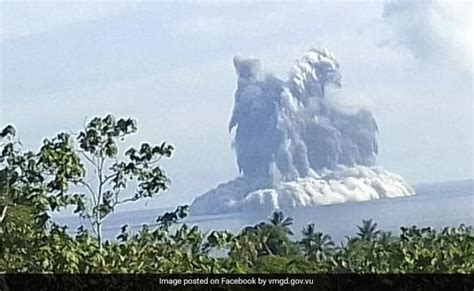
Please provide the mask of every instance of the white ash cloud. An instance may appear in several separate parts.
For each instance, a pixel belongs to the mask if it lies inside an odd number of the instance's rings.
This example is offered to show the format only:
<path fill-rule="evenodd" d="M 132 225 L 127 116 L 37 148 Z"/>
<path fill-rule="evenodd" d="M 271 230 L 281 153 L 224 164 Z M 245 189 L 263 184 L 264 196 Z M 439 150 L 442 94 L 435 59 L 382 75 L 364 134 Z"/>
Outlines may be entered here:
<path fill-rule="evenodd" d="M 241 177 L 223 184 L 195 199 L 192 206 L 192 214 L 215 214 L 233 212 L 258 211 L 262 210 L 271 211 L 277 209 L 292 209 L 300 207 L 309 207 L 350 202 L 359 202 L 377 199 L 401 197 L 414 195 L 413 189 L 398 175 L 389 172 L 380 167 L 373 167 L 357 166 L 353 167 L 339 166 L 334 170 L 319 175 L 314 173 L 306 178 L 299 178 L 294 181 L 282 182 L 274 187 L 262 188 L 259 180 L 245 178 Z"/>

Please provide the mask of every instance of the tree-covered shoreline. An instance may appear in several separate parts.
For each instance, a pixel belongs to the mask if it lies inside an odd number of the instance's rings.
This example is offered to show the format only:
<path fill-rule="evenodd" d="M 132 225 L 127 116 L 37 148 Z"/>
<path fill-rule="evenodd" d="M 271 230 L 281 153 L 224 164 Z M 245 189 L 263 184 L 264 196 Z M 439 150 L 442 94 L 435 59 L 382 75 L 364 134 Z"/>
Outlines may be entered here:
<path fill-rule="evenodd" d="M 474 231 L 472 226 L 447 227 L 439 230 L 414 226 L 401 228 L 397 235 L 379 229 L 372 220 L 362 221 L 355 236 L 347 237 L 341 244 L 336 244 L 329 235 L 317 231 L 313 223 L 303 228 L 301 239 L 294 239 L 293 219 L 275 211 L 269 219 L 253 226 L 243 228 L 240 232 L 216 231 L 205 233 L 198 226 L 181 223 L 189 213 L 188 206 L 180 206 L 174 211 L 161 214 L 153 225 L 145 225 L 138 232 L 131 232 L 125 224 L 115 240 L 108 240 L 102 237 L 102 221 L 115 210 L 117 205 L 154 197 L 168 188 L 169 179 L 159 163 L 162 158 L 169 158 L 174 148 L 164 142 L 159 145 L 142 144 L 122 152 L 118 147 L 127 136 L 137 131 L 136 121 L 129 119 L 117 119 L 110 114 L 102 118 L 94 118 L 75 136 L 68 133 L 59 133 L 54 139 L 45 139 L 39 152 L 23 151 L 14 126 L 7 126 L 0 133 L 0 272 L 55 273 L 383 273 L 474 273 Z M 84 224 L 74 232 L 52 220 L 48 214 L 73 206 Z M 86 227 L 88 222 L 93 231 L 89 232 Z"/>
<path fill-rule="evenodd" d="M 124 226 L 115 240 L 106 240 L 101 249 L 95 236 L 81 228 L 75 235 L 69 235 L 65 226 L 53 225 L 51 229 L 42 229 L 30 234 L 20 243 L 2 235 L 2 255 L 0 259 L 1 272 L 56 273 L 212 273 L 218 274 L 229 273 L 365 273 L 389 274 L 396 273 L 462 273 L 469 274 L 474 271 L 474 232 L 472 226 L 447 227 L 441 230 L 429 228 L 402 227 L 399 235 L 377 229 L 375 223 L 369 220 L 362 223 L 357 234 L 336 245 L 328 235 L 316 231 L 312 223 L 302 230 L 302 239 L 296 240 L 292 239 L 291 219 L 286 217 L 280 212 L 274 212 L 268 221 L 244 228 L 237 234 L 225 231 L 214 231 L 206 235 L 199 227 L 184 223 L 176 225 L 189 214 L 185 205 L 172 212 L 165 213 L 157 219 L 157 227 L 144 225 L 141 230 L 133 233 Z"/>

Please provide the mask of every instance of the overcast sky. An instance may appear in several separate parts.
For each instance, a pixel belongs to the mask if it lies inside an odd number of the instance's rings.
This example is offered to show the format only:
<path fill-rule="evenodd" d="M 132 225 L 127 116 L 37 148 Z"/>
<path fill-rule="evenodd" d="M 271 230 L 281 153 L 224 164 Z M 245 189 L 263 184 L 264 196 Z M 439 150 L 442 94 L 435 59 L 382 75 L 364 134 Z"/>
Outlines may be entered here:
<path fill-rule="evenodd" d="M 170 142 L 177 148 L 173 159 L 164 165 L 173 182 L 170 190 L 156 201 L 150 202 L 151 206 L 168 206 L 190 201 L 196 196 L 238 174 L 227 126 L 233 103 L 233 93 L 236 87 L 232 59 L 235 54 L 250 55 L 261 59 L 265 69 L 283 78 L 295 60 L 311 47 L 326 47 L 339 58 L 344 86 L 332 95 L 348 103 L 361 104 L 374 112 L 380 127 L 380 151 L 378 162 L 390 171 L 398 173 L 412 183 L 440 181 L 473 178 L 473 113 L 472 2 L 439 3 L 435 2 L 328 2 L 240 4 L 236 2 L 223 4 L 188 4 L 120 2 L 96 3 L 1 3 L 1 63 L 0 127 L 13 122 L 26 148 L 38 149 L 44 136 L 51 137 L 60 130 L 77 131 L 87 118 L 112 113 L 118 116 L 132 116 L 138 120 L 140 131 L 131 141 Z"/>

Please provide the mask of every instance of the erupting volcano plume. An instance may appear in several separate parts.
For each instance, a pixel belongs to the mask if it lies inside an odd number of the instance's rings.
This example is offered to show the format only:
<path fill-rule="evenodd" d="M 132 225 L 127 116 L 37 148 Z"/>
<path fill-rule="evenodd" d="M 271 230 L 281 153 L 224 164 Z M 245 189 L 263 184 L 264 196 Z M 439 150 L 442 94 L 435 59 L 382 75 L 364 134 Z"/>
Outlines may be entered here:
<path fill-rule="evenodd" d="M 229 131 L 235 131 L 235 139 L 233 143 L 241 176 L 236 179 L 220 185 L 194 200 L 191 209 L 193 214 L 221 213 L 250 210 L 304 207 L 353 201 L 363 201 L 388 197 L 396 197 L 413 195 L 415 191 L 399 176 L 391 173 L 376 165 L 378 126 L 372 113 L 366 109 L 348 110 L 341 105 L 328 101 L 329 88 L 341 88 L 341 76 L 339 72 L 339 64 L 334 56 L 326 50 L 311 49 L 293 66 L 286 81 L 271 75 L 263 74 L 259 60 L 250 58 L 234 57 L 234 65 L 238 79 L 233 110 L 229 125 Z"/>

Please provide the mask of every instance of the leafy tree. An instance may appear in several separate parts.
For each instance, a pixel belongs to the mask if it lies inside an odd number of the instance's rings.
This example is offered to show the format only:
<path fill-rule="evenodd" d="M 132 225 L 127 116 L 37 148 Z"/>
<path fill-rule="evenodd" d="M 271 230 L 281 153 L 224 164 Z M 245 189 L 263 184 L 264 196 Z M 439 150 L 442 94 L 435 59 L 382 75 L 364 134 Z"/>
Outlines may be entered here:
<path fill-rule="evenodd" d="M 2 209 L 2 219 L 0 223 L 0 266 L 10 269 L 26 268 L 25 258 L 35 258 L 37 250 L 47 247 L 46 243 L 47 229 L 49 218 L 49 213 L 75 203 L 75 197 L 62 193 L 56 183 L 59 179 L 57 174 L 45 171 L 46 166 L 41 153 L 25 152 L 21 151 L 21 143 L 16 136 L 16 130 L 10 125 L 0 131 L 0 205 Z M 28 267 L 39 271 L 40 260 L 29 260 Z M 69 176 L 75 173 L 68 173 Z"/>
<path fill-rule="evenodd" d="M 164 142 L 159 145 L 151 145 L 147 143 L 143 143 L 137 148 L 132 147 L 126 151 L 124 158 L 119 157 L 119 142 L 125 140 L 128 136 L 137 131 L 136 121 L 132 119 L 117 119 L 113 115 L 108 115 L 103 118 L 97 117 L 92 119 L 79 134 L 75 137 L 67 133 L 60 133 L 52 139 L 45 139 L 39 153 L 28 152 L 23 154 L 18 147 L 19 143 L 11 139 L 3 147 L 1 159 L 4 175 L 12 176 L 6 181 L 15 186 L 10 191 L 15 198 L 13 203 L 31 204 L 39 207 L 40 213 L 36 215 L 46 222 L 48 218 L 47 210 L 54 211 L 69 205 L 76 205 L 75 212 L 89 222 L 98 240 L 99 249 L 103 246 L 102 232 L 103 220 L 116 209 L 118 205 L 154 196 L 168 187 L 169 179 L 157 163 L 164 157 L 169 158 L 172 153 L 173 147 Z M 12 127 L 7 127 L 2 132 L 2 136 L 11 136 Z M 132 184 L 136 186 L 133 192 L 125 189 Z M 32 198 L 40 200 L 35 202 Z"/>
<path fill-rule="evenodd" d="M 157 163 L 164 157 L 169 158 L 174 148 L 164 142 L 159 145 L 151 145 L 147 143 L 143 143 L 137 148 L 132 147 L 125 152 L 125 159 L 119 160 L 119 141 L 123 141 L 130 135 L 137 131 L 136 121 L 132 119 L 117 119 L 113 115 L 108 115 L 103 118 L 96 117 L 87 124 L 83 131 L 79 132 L 76 140 L 80 148 L 67 153 L 59 150 L 59 156 L 70 155 L 79 160 L 79 155 L 84 158 L 92 169 L 93 175 L 87 175 L 86 166 L 78 165 L 72 169 L 83 173 L 80 177 L 68 181 L 78 186 L 83 186 L 88 195 L 86 196 L 85 203 L 80 205 L 76 211 L 89 221 L 95 232 L 100 246 L 102 245 L 102 227 L 104 219 L 115 210 L 117 206 L 129 202 L 134 202 L 144 198 L 150 198 L 167 189 L 169 183 L 169 179 Z M 136 189 L 126 197 L 122 197 L 126 188 L 133 180 L 136 184 Z M 54 150 L 57 142 L 46 142 L 49 151 Z"/>

